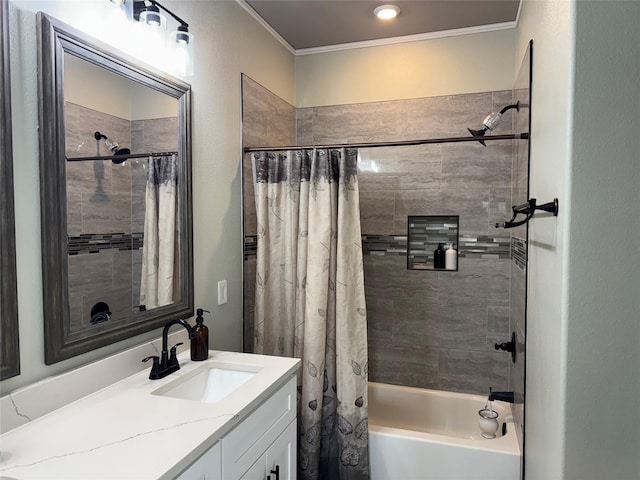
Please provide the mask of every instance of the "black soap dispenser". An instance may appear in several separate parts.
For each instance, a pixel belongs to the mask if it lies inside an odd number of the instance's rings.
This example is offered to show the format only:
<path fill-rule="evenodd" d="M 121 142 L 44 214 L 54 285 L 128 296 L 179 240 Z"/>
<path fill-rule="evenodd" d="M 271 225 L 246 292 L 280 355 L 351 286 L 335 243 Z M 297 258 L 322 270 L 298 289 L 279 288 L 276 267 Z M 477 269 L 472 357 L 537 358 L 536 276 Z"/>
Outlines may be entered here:
<path fill-rule="evenodd" d="M 444 269 L 445 267 L 445 262 L 446 256 L 445 258 L 446 253 L 443 247 L 443 243 L 439 243 L 437 248 L 434 252 L 434 268 L 437 269 Z"/>
<path fill-rule="evenodd" d="M 200 361 L 207 360 L 209 348 L 208 339 L 208 327 L 203 324 L 203 318 L 202 316 L 204 312 L 210 313 L 211 312 L 201 309 L 197 309 L 196 325 L 193 329 L 193 337 L 191 340 L 191 361 Z"/>

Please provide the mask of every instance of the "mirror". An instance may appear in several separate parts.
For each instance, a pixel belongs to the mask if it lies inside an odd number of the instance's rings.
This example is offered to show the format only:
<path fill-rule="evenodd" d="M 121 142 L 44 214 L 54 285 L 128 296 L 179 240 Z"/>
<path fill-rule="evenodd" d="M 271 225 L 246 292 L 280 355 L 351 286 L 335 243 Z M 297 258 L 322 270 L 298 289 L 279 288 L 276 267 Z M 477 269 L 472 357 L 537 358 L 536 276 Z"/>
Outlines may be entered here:
<path fill-rule="evenodd" d="M 39 12 L 40 46 L 39 53 L 40 81 L 40 159 L 45 340 L 45 363 L 51 364 L 159 327 L 170 319 L 193 316 L 190 127 L 190 85 L 147 66 L 44 14 Z"/>
<path fill-rule="evenodd" d="M 0 312 L 1 346 L 0 381 L 20 374 L 20 362 L 18 336 L 18 320 L 15 253 L 14 218 L 12 138 L 11 127 L 10 75 L 9 54 L 8 10 L 8 4 L 6 0 L 0 0 L 0 165 L 0 250 L 2 254 L 0 258 Z"/>

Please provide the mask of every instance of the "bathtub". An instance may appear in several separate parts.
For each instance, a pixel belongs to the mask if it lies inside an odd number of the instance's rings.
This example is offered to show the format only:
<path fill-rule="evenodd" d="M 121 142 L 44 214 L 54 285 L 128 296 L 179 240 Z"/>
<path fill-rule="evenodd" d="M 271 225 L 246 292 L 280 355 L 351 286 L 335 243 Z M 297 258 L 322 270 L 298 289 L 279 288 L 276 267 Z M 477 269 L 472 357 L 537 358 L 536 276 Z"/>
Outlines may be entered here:
<path fill-rule="evenodd" d="M 369 382 L 369 425 L 371 480 L 518 480 L 520 476 L 520 451 L 509 404 L 501 402 L 492 402 L 494 410 L 498 411 L 500 428 L 495 439 L 482 438 L 478 423 L 478 411 L 486 404 L 486 396 L 472 395 L 415 388 Z M 502 435 L 502 425 L 506 422 L 506 435 Z"/>

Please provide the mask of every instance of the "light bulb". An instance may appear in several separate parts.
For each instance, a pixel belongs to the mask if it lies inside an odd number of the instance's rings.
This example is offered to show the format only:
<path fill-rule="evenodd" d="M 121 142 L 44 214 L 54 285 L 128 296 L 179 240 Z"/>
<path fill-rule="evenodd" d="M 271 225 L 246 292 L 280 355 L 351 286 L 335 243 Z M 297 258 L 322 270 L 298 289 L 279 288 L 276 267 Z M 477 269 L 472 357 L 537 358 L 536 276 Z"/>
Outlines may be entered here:
<path fill-rule="evenodd" d="M 384 20 L 388 20 L 396 17 L 401 11 L 399 7 L 395 5 L 387 4 L 385 5 L 381 5 L 374 9 L 374 14 L 379 18 Z"/>

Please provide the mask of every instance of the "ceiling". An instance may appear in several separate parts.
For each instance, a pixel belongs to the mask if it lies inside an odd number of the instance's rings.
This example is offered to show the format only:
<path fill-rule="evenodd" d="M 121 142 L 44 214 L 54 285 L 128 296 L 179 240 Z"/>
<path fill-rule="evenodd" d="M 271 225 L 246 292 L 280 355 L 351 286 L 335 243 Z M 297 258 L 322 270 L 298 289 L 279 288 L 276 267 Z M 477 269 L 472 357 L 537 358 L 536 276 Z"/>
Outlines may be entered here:
<path fill-rule="evenodd" d="M 517 21 L 520 0 L 428 0 L 410 1 L 330 0 L 241 0 L 295 50 L 328 48 L 356 42 L 390 40 L 409 35 L 431 37 L 455 34 L 455 30 L 466 29 L 458 33 L 514 27 Z M 394 20 L 381 21 L 373 15 L 374 8 L 386 3 L 396 4 L 402 11 Z"/>

